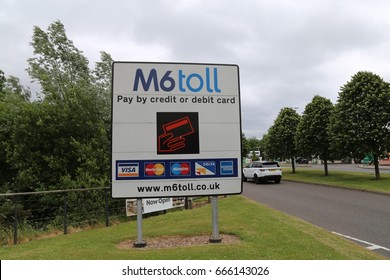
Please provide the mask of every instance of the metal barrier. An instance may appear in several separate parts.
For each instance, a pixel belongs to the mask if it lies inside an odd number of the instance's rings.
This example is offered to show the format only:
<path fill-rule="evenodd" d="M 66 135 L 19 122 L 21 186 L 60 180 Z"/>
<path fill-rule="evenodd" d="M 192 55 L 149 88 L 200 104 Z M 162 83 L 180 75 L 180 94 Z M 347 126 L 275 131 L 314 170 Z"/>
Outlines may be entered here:
<path fill-rule="evenodd" d="M 70 214 L 79 215 L 78 219 L 83 222 L 90 223 L 96 222 L 96 217 L 105 222 L 105 226 L 109 226 L 110 211 L 112 213 L 111 217 L 119 214 L 119 217 L 126 217 L 125 213 L 124 200 L 112 199 L 109 193 L 111 188 L 107 187 L 99 187 L 97 188 L 87 188 L 59 190 L 0 194 L 0 205 L 7 205 L 7 207 L 2 207 L 0 214 L 0 242 L 10 239 L 9 233 L 12 231 L 13 244 L 18 244 L 18 231 L 20 222 L 24 220 L 24 224 L 34 228 L 45 227 L 54 224 L 58 224 L 59 215 L 62 211 L 63 235 L 68 233 L 69 218 Z M 102 196 L 94 194 L 94 198 L 88 197 L 85 200 L 74 194 L 79 193 L 85 193 L 87 192 L 102 192 Z M 85 207 L 90 212 L 82 213 L 83 212 L 71 213 L 72 209 L 78 208 L 78 211 L 82 211 L 83 205 L 87 203 L 91 204 Z M 39 204 L 42 201 L 48 203 L 40 208 Z M 89 216 L 90 220 L 82 220 L 82 216 Z M 69 204 L 69 196 L 73 196 L 72 199 L 73 205 Z M 95 206 L 103 209 L 96 209 L 91 212 L 91 207 Z M 116 203 L 118 207 L 114 207 Z"/>
<path fill-rule="evenodd" d="M 34 233 L 44 231 L 47 226 L 52 230 L 62 228 L 63 234 L 68 234 L 68 226 L 76 223 L 81 223 L 92 224 L 98 220 L 99 224 L 103 223 L 108 228 L 111 218 L 127 219 L 125 203 L 125 199 L 113 199 L 110 195 L 111 187 L 97 187 L 95 188 L 86 188 L 44 191 L 12 193 L 6 193 L 0 194 L 0 244 L 8 243 L 13 239 L 13 244 L 17 245 L 19 238 L 24 238 L 26 234 L 20 234 L 18 229 L 32 229 Z M 191 209 L 193 200 L 202 197 L 186 197 L 185 202 L 184 209 Z M 103 192 L 97 196 L 90 195 L 87 197 L 74 197 L 78 193 L 90 193 L 92 192 Z M 78 217 L 76 222 L 74 216 L 85 216 L 85 219 Z M 84 204 L 87 212 L 82 212 Z M 91 210 L 94 206 L 99 209 Z M 208 202 L 210 204 L 210 196 Z"/>

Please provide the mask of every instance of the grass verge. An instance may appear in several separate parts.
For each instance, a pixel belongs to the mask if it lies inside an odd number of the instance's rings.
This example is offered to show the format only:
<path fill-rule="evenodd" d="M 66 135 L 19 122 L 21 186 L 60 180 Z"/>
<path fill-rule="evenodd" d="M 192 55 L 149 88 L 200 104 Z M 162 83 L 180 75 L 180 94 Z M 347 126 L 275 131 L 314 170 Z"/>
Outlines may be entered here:
<path fill-rule="evenodd" d="M 371 191 L 383 193 L 390 194 L 390 174 L 381 174 L 381 180 L 375 180 L 375 175 L 370 173 L 356 172 L 337 171 L 329 170 L 329 176 L 324 176 L 324 170 L 310 170 L 297 168 L 296 173 L 292 173 L 291 168 L 283 168 L 283 179 L 287 180 L 311 183 L 342 187 L 355 189 L 360 190 Z"/>
<path fill-rule="evenodd" d="M 236 235 L 242 240 L 235 244 L 206 244 L 189 247 L 162 249 L 151 249 L 141 250 L 130 247 L 126 249 L 118 249 L 117 244 L 127 239 L 136 240 L 136 221 L 119 224 L 104 228 L 89 230 L 72 234 L 37 240 L 14 246 L 8 246 L 0 248 L 0 259 L 41 259 L 50 260 L 67 259 L 71 260 L 90 259 L 131 259 L 184 260 L 188 259 L 205 260 L 217 259 L 221 260 L 232 259 L 255 260 L 259 259 L 276 260 L 313 260 L 320 259 L 324 260 L 357 259 L 369 260 L 384 258 L 355 244 L 310 224 L 266 207 L 260 204 L 238 195 L 219 200 L 219 228 L 221 233 Z M 167 236 L 191 236 L 211 233 L 211 206 L 207 206 L 190 210 L 171 212 L 165 215 L 148 218 L 143 221 L 144 239 Z"/>

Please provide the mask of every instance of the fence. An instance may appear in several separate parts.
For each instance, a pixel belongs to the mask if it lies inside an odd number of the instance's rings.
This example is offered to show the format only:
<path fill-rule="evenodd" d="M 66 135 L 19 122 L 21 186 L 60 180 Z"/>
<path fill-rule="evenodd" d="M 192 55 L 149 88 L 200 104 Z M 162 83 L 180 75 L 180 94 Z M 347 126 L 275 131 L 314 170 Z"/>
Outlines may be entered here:
<path fill-rule="evenodd" d="M 62 228 L 64 234 L 68 234 L 68 226 L 81 227 L 98 223 L 105 223 L 105 227 L 110 225 L 110 218 L 119 217 L 126 217 L 124 200 L 112 199 L 110 193 L 110 187 L 101 187 L 99 188 L 90 188 L 61 190 L 13 193 L 0 194 L 0 243 L 3 244 L 13 240 L 13 244 L 17 244 L 19 239 L 22 237 L 19 231 L 21 229 L 25 231 L 42 232 Z"/>

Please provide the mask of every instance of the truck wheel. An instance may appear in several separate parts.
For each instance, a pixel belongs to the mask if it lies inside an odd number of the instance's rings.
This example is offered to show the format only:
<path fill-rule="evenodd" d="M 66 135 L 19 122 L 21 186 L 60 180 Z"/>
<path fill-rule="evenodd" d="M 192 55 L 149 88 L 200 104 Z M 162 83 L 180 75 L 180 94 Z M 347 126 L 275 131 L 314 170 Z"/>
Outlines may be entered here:
<path fill-rule="evenodd" d="M 279 184 L 281 182 L 281 178 L 278 178 L 277 180 L 276 178 L 274 182 L 277 184 Z"/>
<path fill-rule="evenodd" d="M 260 182 L 260 180 L 258 176 L 256 175 L 255 174 L 254 179 L 255 184 L 259 184 Z"/>

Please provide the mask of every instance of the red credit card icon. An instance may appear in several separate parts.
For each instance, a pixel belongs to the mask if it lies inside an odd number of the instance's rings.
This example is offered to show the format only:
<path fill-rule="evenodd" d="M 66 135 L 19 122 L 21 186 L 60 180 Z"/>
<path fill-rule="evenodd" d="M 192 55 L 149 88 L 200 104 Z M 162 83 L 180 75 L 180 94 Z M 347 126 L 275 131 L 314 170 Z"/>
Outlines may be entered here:
<path fill-rule="evenodd" d="M 172 133 L 173 134 L 173 138 L 182 137 L 189 135 L 195 132 L 193 127 L 188 116 L 181 118 L 171 122 L 163 125 L 164 134 Z"/>

